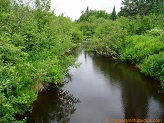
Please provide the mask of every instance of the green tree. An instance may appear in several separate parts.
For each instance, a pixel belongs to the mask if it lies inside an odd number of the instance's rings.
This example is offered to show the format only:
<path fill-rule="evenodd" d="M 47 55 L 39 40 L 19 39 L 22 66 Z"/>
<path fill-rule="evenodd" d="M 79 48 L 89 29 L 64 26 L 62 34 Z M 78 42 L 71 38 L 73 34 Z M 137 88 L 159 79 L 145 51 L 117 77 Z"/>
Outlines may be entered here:
<path fill-rule="evenodd" d="M 164 1 L 162 0 L 124 0 L 122 3 L 123 7 L 122 5 L 121 10 L 119 14 L 119 15 L 124 16 L 130 16 L 143 15 L 141 16 L 145 15 L 148 15 L 150 13 L 157 14 L 155 15 L 164 14 Z"/>
<path fill-rule="evenodd" d="M 88 5 L 86 10 L 81 12 L 82 14 L 78 20 L 76 21 L 87 21 L 87 20 L 89 16 L 89 8 Z"/>
<path fill-rule="evenodd" d="M 111 19 L 114 21 L 115 21 L 117 17 L 115 9 L 115 5 L 114 7 L 111 15 Z"/>
<path fill-rule="evenodd" d="M 149 3 L 151 3 L 150 13 L 157 14 L 155 15 L 164 14 L 164 1 L 162 0 L 153 0 Z"/>
<path fill-rule="evenodd" d="M 146 2 L 146 0 L 124 0 L 123 2 L 122 0 L 122 4 L 123 6 L 121 8 L 120 15 L 123 16 L 127 17 L 128 16 L 144 15 L 147 15 L 149 13 L 149 9 L 151 5 L 150 3 Z"/>
<path fill-rule="evenodd" d="M 82 11 L 82 14 L 77 21 L 77 22 L 88 21 L 88 18 L 91 16 L 95 16 L 97 18 L 101 18 L 110 19 L 110 16 L 112 16 L 105 11 L 103 10 L 89 10 L 88 6 L 87 9 L 84 11 Z"/>

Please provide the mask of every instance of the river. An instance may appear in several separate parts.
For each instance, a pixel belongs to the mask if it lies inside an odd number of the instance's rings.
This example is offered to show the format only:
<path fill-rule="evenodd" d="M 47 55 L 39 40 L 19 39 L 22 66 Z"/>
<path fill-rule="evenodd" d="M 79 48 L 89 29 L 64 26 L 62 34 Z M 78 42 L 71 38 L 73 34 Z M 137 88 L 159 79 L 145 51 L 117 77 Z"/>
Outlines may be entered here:
<path fill-rule="evenodd" d="M 32 113 L 27 113 L 27 123 L 101 123 L 112 122 L 111 119 L 149 119 L 147 120 L 155 119 L 159 119 L 164 121 L 164 94 L 158 92 L 158 82 L 141 74 L 134 66 L 129 64 L 112 61 L 106 58 L 98 56 L 93 53 L 86 53 L 82 48 L 78 48 L 76 51 L 77 62 L 80 62 L 81 64 L 79 68 L 70 68 L 69 72 L 71 76 L 65 79 L 70 81 L 59 90 L 52 90 L 39 94 L 38 99 L 34 102 L 33 107 Z"/>

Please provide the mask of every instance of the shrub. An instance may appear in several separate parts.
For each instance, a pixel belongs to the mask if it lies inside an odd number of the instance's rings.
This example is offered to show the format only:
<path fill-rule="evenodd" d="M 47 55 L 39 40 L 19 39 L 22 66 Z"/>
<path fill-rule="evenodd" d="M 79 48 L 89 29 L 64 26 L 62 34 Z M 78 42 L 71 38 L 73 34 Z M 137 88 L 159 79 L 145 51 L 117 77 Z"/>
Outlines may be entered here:
<path fill-rule="evenodd" d="M 144 60 L 142 64 L 141 71 L 147 75 L 153 76 L 155 77 L 159 77 L 163 75 L 162 70 L 164 63 L 164 52 L 161 52 L 158 54 L 151 55 Z"/>
<path fill-rule="evenodd" d="M 133 63 L 139 63 L 143 61 L 141 60 L 145 60 L 143 59 L 149 56 L 149 55 L 158 54 L 159 52 L 164 50 L 164 43 L 158 39 L 160 38 L 158 37 L 146 36 L 140 35 L 142 36 L 132 36 L 127 38 L 126 40 L 125 47 L 122 49 L 121 53 L 120 58 L 122 61 L 125 61 Z"/>
<path fill-rule="evenodd" d="M 151 55 L 145 59 L 143 63 L 142 64 L 141 68 L 141 72 L 147 75 L 155 77 L 158 79 L 160 79 L 162 84 L 162 87 L 164 87 L 164 51 L 163 51 L 158 54 Z"/>
<path fill-rule="evenodd" d="M 118 59 L 120 50 L 123 44 L 124 40 L 125 37 L 127 33 L 126 34 L 126 30 L 122 29 L 124 28 L 122 27 L 120 22 L 116 20 L 115 22 L 111 21 L 107 21 L 104 23 L 98 26 L 95 30 L 94 39 L 95 37 L 96 41 L 92 41 L 97 44 L 96 48 L 97 46 L 96 52 L 97 50 L 100 54 L 111 57 L 111 58 Z"/>
<path fill-rule="evenodd" d="M 164 35 L 164 30 L 163 30 L 159 28 L 156 27 L 146 32 L 149 33 L 147 34 L 154 36 L 160 36 Z"/>
<path fill-rule="evenodd" d="M 3 5 L 0 4 L 0 28 L 0 47 L 0 122 L 5 123 L 18 122 L 15 117 L 15 114 L 22 114 L 29 109 L 32 102 L 36 99 L 37 95 L 35 87 L 37 83 L 45 83 L 42 85 L 49 85 L 46 83 L 52 83 L 57 84 L 62 82 L 65 76 L 68 71 L 69 66 L 75 65 L 74 64 L 75 59 L 71 56 L 66 55 L 66 52 L 71 49 L 73 45 L 71 39 L 72 35 L 71 34 L 72 22 L 70 19 L 63 16 L 55 16 L 53 12 L 50 12 L 49 7 L 49 1 L 36 1 L 37 6 L 33 9 L 29 9 L 31 6 L 26 6 L 22 3 L 23 1 L 16 2 L 15 0 L 8 0 L 6 1 L 0 1 Z"/>
<path fill-rule="evenodd" d="M 32 65 L 30 65 L 27 61 L 28 57 L 27 53 L 21 51 L 22 49 L 18 47 L 16 47 L 11 43 L 10 42 L 6 36 L 2 37 L 0 37 L 0 81 L 1 82 L 0 87 L 0 118 L 0 122 L 6 122 L 4 123 L 12 122 L 16 122 L 16 120 L 14 116 L 16 114 L 23 114 L 30 106 L 32 102 L 36 99 L 36 95 L 34 87 L 35 83 L 32 78 L 33 73 L 32 72 Z"/>

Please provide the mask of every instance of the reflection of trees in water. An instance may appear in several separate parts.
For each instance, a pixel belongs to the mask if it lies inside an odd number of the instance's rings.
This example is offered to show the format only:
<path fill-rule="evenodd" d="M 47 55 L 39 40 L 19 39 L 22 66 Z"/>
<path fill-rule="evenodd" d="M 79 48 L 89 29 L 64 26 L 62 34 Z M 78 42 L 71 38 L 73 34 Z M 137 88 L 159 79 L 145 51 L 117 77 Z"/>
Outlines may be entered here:
<path fill-rule="evenodd" d="M 147 118 L 149 110 L 148 106 L 149 104 L 148 100 L 148 96 L 145 91 L 143 86 L 139 86 L 141 85 L 136 82 L 138 81 L 136 81 L 131 84 L 130 85 L 130 80 L 129 82 L 125 82 L 127 83 L 122 84 L 122 94 L 121 92 L 122 98 L 122 102 L 124 110 L 124 118 L 128 119 L 129 118 Z"/>
<path fill-rule="evenodd" d="M 31 114 L 29 113 L 27 113 L 27 117 L 28 121 L 26 122 L 31 123 L 48 123 L 55 122 L 55 121 L 59 123 L 68 123 L 70 120 L 70 116 L 75 113 L 76 109 L 75 105 L 78 103 L 80 103 L 80 100 L 72 96 L 74 95 L 70 94 L 69 95 L 69 91 L 65 91 L 61 89 L 59 91 L 53 90 L 48 91 L 45 95 L 45 93 L 43 93 L 39 95 L 37 100 L 34 104 L 33 107 L 34 107 Z"/>
<path fill-rule="evenodd" d="M 74 95 L 69 94 L 69 92 L 67 91 L 59 90 L 58 94 L 61 102 L 59 106 L 60 108 L 59 107 L 56 114 L 55 112 L 55 116 L 58 122 L 66 123 L 70 121 L 70 116 L 75 113 L 76 109 L 75 105 L 76 103 L 80 103 L 80 100 L 74 97 L 72 96 Z"/>
<path fill-rule="evenodd" d="M 152 86 L 153 80 L 147 78 L 142 75 L 142 74 L 138 72 L 140 71 L 134 70 L 134 67 L 123 63 L 114 62 L 102 57 L 93 56 L 89 55 L 92 59 L 95 71 L 100 71 L 100 73 L 102 73 L 110 80 L 110 84 L 113 86 L 115 86 L 119 85 L 121 92 L 124 115 L 125 118 L 147 118 L 150 109 L 149 108 L 149 98 L 153 97 L 154 100 L 160 103 L 158 104 L 161 105 L 163 109 L 164 107 L 164 98 L 159 96 L 153 88 Z M 162 110 L 161 110 L 159 112 L 162 116 Z M 158 114 L 157 117 L 163 117 Z"/>
<path fill-rule="evenodd" d="M 79 57 L 82 53 L 82 50 L 84 50 L 80 47 L 76 48 L 70 53 L 75 57 L 78 58 L 78 55 Z"/>
<path fill-rule="evenodd" d="M 67 73 L 65 77 L 64 82 L 61 83 L 60 87 L 61 87 L 70 82 L 71 80 L 72 82 L 72 74 L 68 73 Z"/>

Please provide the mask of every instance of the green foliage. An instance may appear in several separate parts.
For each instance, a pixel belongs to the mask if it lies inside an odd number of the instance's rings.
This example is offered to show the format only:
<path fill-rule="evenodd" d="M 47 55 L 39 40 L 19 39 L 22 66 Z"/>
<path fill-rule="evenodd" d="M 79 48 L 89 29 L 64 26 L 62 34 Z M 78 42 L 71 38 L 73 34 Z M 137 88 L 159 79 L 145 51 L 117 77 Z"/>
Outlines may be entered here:
<path fill-rule="evenodd" d="M 123 3 L 122 4 L 123 6 L 121 8 L 120 15 L 123 16 L 127 17 L 130 16 L 142 15 L 146 15 L 148 14 L 150 10 L 149 9 L 151 5 L 151 2 L 147 2 L 146 0 L 125 0 L 121 2 Z"/>
<path fill-rule="evenodd" d="M 111 18 L 114 22 L 117 18 L 116 11 L 115 10 L 115 5 L 111 14 Z"/>
<path fill-rule="evenodd" d="M 71 56 L 67 55 L 67 53 L 73 46 L 73 39 L 75 43 L 77 39 L 81 39 L 82 32 L 78 31 L 78 26 L 73 28 L 73 23 L 70 19 L 63 16 L 55 16 L 53 12 L 50 12 L 50 0 L 37 0 L 36 3 L 35 8 L 31 9 L 20 1 L 12 1 L 9 0 L 5 1 L 0 1 L 0 65 L 0 122 L 8 123 L 13 122 L 22 122 L 15 119 L 15 114 L 23 115 L 24 112 L 28 110 L 32 103 L 37 97 L 37 91 L 35 87 L 39 83 L 45 84 L 46 83 L 51 83 L 58 84 L 62 82 L 64 78 L 68 71 L 69 66 L 75 65 L 74 64 L 75 59 Z"/>
<path fill-rule="evenodd" d="M 92 36 L 94 33 L 95 25 L 96 27 L 95 23 L 91 22 L 81 22 L 80 25 L 80 31 L 82 31 L 84 36 Z"/>
<path fill-rule="evenodd" d="M 73 42 L 78 43 L 79 42 L 80 43 L 82 41 L 83 37 L 83 33 L 84 32 L 80 31 L 80 27 L 79 24 L 74 23 L 74 26 L 71 31 L 72 38 Z"/>
<path fill-rule="evenodd" d="M 164 52 L 161 52 L 158 54 L 151 55 L 145 59 L 142 65 L 142 67 L 141 71 L 146 74 L 151 76 L 158 77 L 163 76 L 162 70 L 164 63 Z"/>
<path fill-rule="evenodd" d="M 133 19 L 129 18 L 129 23 L 128 23 L 129 25 L 128 32 L 130 32 L 130 34 L 135 35 L 135 34 L 139 35 L 141 34 L 145 34 L 147 30 L 149 30 L 155 27 L 156 18 L 157 17 L 153 15 L 145 16 L 143 16 L 143 17 L 138 15 Z"/>
<path fill-rule="evenodd" d="M 135 18 L 126 17 L 122 17 L 122 15 L 119 19 L 118 17 L 119 21 L 123 22 L 122 23 L 122 26 L 127 30 L 129 35 L 139 35 L 144 34 L 149 30 L 156 27 L 157 25 L 161 25 L 159 27 L 161 28 L 162 23 L 160 22 L 162 18 L 161 18 L 159 22 L 158 16 L 153 15 L 145 16 L 141 17 L 143 16 L 136 15 L 138 16 L 135 16 Z"/>
<path fill-rule="evenodd" d="M 114 21 L 104 21 L 104 23 L 103 23 L 95 29 L 94 40 L 96 41 L 93 41 L 92 47 L 94 47 L 96 51 L 100 54 L 111 57 L 115 59 L 117 59 L 119 55 L 120 50 L 123 44 L 124 39 L 127 33 L 126 32 L 121 25 L 120 21 L 112 22 Z"/>
<path fill-rule="evenodd" d="M 164 88 L 164 76 L 163 72 L 164 66 L 164 47 L 163 38 L 160 37 L 163 37 L 163 30 L 157 28 L 151 29 L 153 30 L 148 31 L 148 35 L 134 36 L 128 37 L 125 42 L 125 47 L 122 49 L 120 57 L 121 60 L 124 61 L 130 62 L 134 64 L 138 64 L 141 70 L 141 72 L 147 75 L 160 79 L 162 87 Z"/>
<path fill-rule="evenodd" d="M 86 26 L 86 28 L 83 28 L 83 32 L 87 33 L 92 38 L 89 42 L 87 46 L 87 49 L 91 51 L 95 51 L 99 54 L 116 60 L 120 60 L 125 62 L 129 62 L 135 64 L 142 70 L 142 65 L 143 67 L 143 73 L 153 76 L 160 80 L 162 84 L 162 85 L 164 89 L 164 75 L 162 74 L 164 70 L 163 64 L 162 57 L 159 59 L 161 55 L 163 55 L 164 47 L 164 42 L 163 44 L 164 39 L 163 26 L 163 15 L 159 15 L 157 16 L 154 14 L 153 14 L 145 16 L 135 15 L 135 17 L 126 17 L 120 16 L 116 21 L 112 21 L 102 18 L 100 18 L 96 19 L 95 16 L 91 16 L 91 17 L 88 21 L 82 22 L 80 23 L 82 27 Z M 152 68 L 151 68 L 150 63 L 154 60 L 153 65 L 157 65 Z M 154 56 L 155 54 L 155 58 L 153 59 L 150 56 Z M 146 62 L 145 58 L 149 58 Z M 156 68 L 159 68 L 158 72 L 155 68 Z M 150 69 L 155 69 L 151 71 L 148 70 Z M 94 17 L 94 21 L 92 21 L 93 19 Z M 158 59 L 155 61 L 154 59 Z M 157 55 L 160 54 L 159 56 Z"/>
<path fill-rule="evenodd" d="M 121 52 L 120 59 L 123 61 L 127 61 L 133 63 L 138 63 L 142 62 L 142 61 L 144 58 L 149 56 L 150 55 L 156 54 L 159 53 L 159 52 L 164 50 L 164 44 L 163 42 L 159 40 L 159 37 L 145 36 L 130 36 L 132 37 L 128 37 L 126 40 L 125 46 Z"/>
<path fill-rule="evenodd" d="M 154 28 L 150 30 L 147 31 L 148 34 L 154 36 L 160 36 L 164 35 L 164 30 L 161 29 L 156 27 L 157 28 Z"/>
<path fill-rule="evenodd" d="M 151 14 L 149 13 L 158 15 L 160 14 L 164 14 L 164 1 L 162 0 L 124 0 L 122 3 L 123 7 L 122 5 L 121 10 L 119 14 L 121 16 L 126 16 L 124 17 L 133 16 L 139 15 L 144 16 L 149 14 Z"/>
<path fill-rule="evenodd" d="M 160 14 L 164 14 L 164 1 L 162 0 L 152 0 L 151 2 L 151 6 L 150 13 L 151 13 L 159 15 Z"/>
<path fill-rule="evenodd" d="M 80 17 L 77 21 L 77 22 L 81 22 L 88 21 L 90 16 L 95 16 L 97 20 L 99 18 L 110 19 L 110 17 L 111 15 L 105 12 L 107 11 L 103 10 L 89 10 L 89 7 L 86 7 L 88 8 L 84 11 L 82 11 L 82 15 Z"/>
<path fill-rule="evenodd" d="M 154 23 L 156 23 L 154 24 L 158 26 L 156 27 L 163 29 L 164 31 L 164 22 L 163 24 L 164 20 L 164 14 L 159 14 L 161 15 L 158 15 Z"/>
<path fill-rule="evenodd" d="M 164 53 L 163 51 L 158 54 L 151 55 L 145 59 L 143 63 L 141 68 L 141 72 L 142 72 L 147 75 L 155 77 L 158 79 L 160 79 L 162 83 L 162 87 L 164 87 Z"/>
<path fill-rule="evenodd" d="M 15 120 L 14 115 L 17 114 L 23 114 L 29 107 L 32 101 L 36 100 L 36 94 L 34 88 L 34 83 L 32 79 L 31 73 L 31 67 L 32 67 L 27 61 L 28 54 L 24 52 L 21 51 L 21 48 L 17 47 L 16 47 L 9 41 L 10 39 L 5 35 L 2 37 L 1 35 L 0 40 L 0 83 L 1 81 L 0 88 L 0 113 L 1 119 L 0 117 L 0 122 L 14 122 Z"/>

